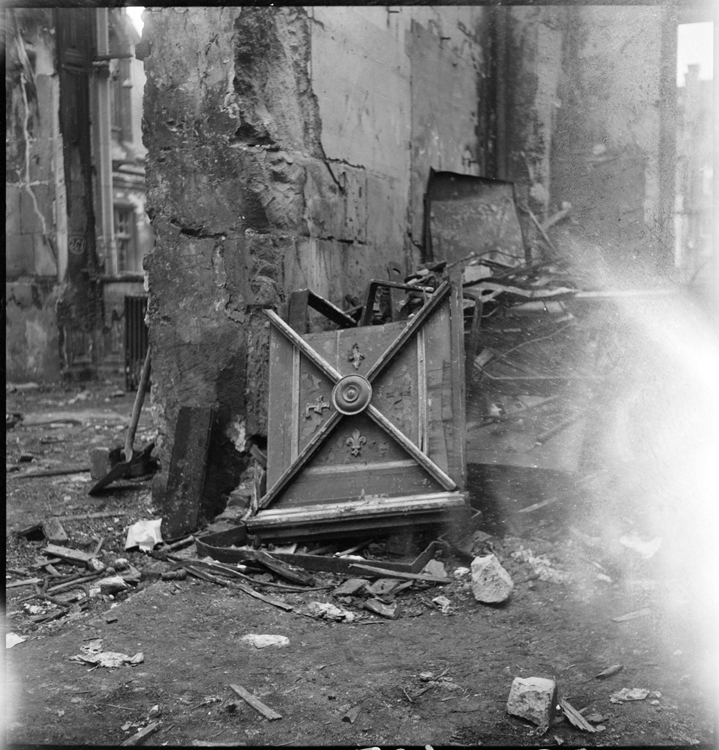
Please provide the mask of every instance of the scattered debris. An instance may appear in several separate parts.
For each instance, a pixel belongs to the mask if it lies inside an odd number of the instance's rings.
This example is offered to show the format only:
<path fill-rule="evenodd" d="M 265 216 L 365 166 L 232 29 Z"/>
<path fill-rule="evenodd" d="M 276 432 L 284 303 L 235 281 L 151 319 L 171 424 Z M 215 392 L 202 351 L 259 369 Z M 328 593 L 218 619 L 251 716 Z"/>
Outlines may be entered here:
<path fill-rule="evenodd" d="M 96 568 L 96 560 L 93 555 L 79 550 L 51 544 L 47 544 L 45 548 L 42 550 L 43 554 L 49 557 L 56 557 L 67 562 L 85 567 L 98 572 L 105 568 L 104 567 Z"/>
<path fill-rule="evenodd" d="M 310 586 L 314 585 L 314 579 L 311 575 L 297 567 L 277 559 L 268 553 L 257 549 L 255 559 L 269 570 L 293 583 L 305 586 Z"/>
<path fill-rule="evenodd" d="M 366 579 L 358 578 L 351 578 L 346 580 L 338 587 L 332 591 L 332 596 L 350 596 L 359 594 L 366 590 L 368 586 L 368 583 Z"/>
<path fill-rule="evenodd" d="M 586 716 L 586 720 L 592 724 L 600 724 L 607 719 L 600 713 L 595 712 Z"/>
<path fill-rule="evenodd" d="M 183 568 L 179 568 L 181 569 L 167 571 L 163 571 L 160 576 L 163 581 L 181 580 L 185 580 L 187 577 L 187 570 Z"/>
<path fill-rule="evenodd" d="M 476 600 L 483 603 L 500 603 L 506 601 L 511 594 L 514 586 L 510 575 L 502 566 L 494 554 L 481 557 L 476 557 L 471 564 L 472 582 L 472 591 Z"/>
<path fill-rule="evenodd" d="M 370 599 L 364 603 L 364 609 L 388 619 L 397 619 L 398 615 L 398 609 L 396 604 L 388 605 L 377 599 Z"/>
<path fill-rule="evenodd" d="M 243 687 L 235 684 L 231 684 L 230 688 L 248 703 L 253 708 L 269 720 L 273 720 L 282 719 L 281 715 L 270 708 L 256 698 Z"/>
<path fill-rule="evenodd" d="M 289 645 L 289 639 L 285 636 L 280 635 L 258 634 L 248 634 L 239 639 L 242 641 L 259 649 L 270 647 L 275 647 L 280 648 Z"/>
<path fill-rule="evenodd" d="M 68 536 L 59 520 L 55 517 L 51 517 L 43 522 L 42 527 L 45 536 L 48 541 L 54 544 L 61 545 L 67 545 L 69 541 Z"/>
<path fill-rule="evenodd" d="M 347 722 L 354 724 L 361 710 L 361 706 L 355 706 L 347 711 L 342 717 L 342 721 Z"/>
<path fill-rule="evenodd" d="M 451 606 L 451 601 L 447 597 L 443 596 L 438 596 L 431 600 L 437 605 L 437 606 L 443 614 L 448 614 L 450 610 Z"/>
<path fill-rule="evenodd" d="M 520 546 L 520 549 L 511 553 L 513 558 L 530 565 L 539 579 L 545 581 L 558 584 L 562 584 L 567 582 L 569 578 L 568 574 L 556 569 L 549 558 L 545 555 L 536 555 L 530 550 Z"/>
<path fill-rule="evenodd" d="M 115 575 L 99 580 L 97 584 L 100 588 L 100 592 L 104 595 L 113 595 L 119 592 L 128 590 L 128 586 L 121 575 Z"/>
<path fill-rule="evenodd" d="M 462 578 L 470 574 L 470 569 L 466 567 L 457 567 L 453 572 L 453 577 L 458 578 Z"/>
<path fill-rule="evenodd" d="M 447 573 L 444 564 L 440 561 L 433 559 L 428 562 L 421 571 L 422 574 L 443 578 L 447 578 Z"/>
<path fill-rule="evenodd" d="M 146 738 L 158 731 L 161 725 L 161 722 L 154 722 L 139 731 L 134 735 L 120 744 L 123 746 L 134 746 L 143 744 Z"/>
<path fill-rule="evenodd" d="M 15 479 L 19 479 L 39 477 L 49 477 L 65 475 L 84 474 L 90 471 L 89 467 L 82 466 L 80 467 L 64 468 L 60 467 L 51 469 L 45 469 L 13 474 L 10 478 Z M 86 481 L 83 477 L 80 481 Z"/>
<path fill-rule="evenodd" d="M 650 691 L 646 689 L 634 688 L 624 688 L 614 693 L 610 697 L 610 702 L 616 704 L 620 704 L 625 702 L 645 700 L 650 695 Z"/>
<path fill-rule="evenodd" d="M 21 636 L 12 632 L 8 632 L 10 633 L 6 633 L 6 649 L 13 648 L 14 646 L 26 641 L 28 637 Z"/>
<path fill-rule="evenodd" d="M 42 582 L 43 579 L 37 578 L 31 578 L 6 584 L 5 588 L 8 589 L 17 587 L 21 587 L 29 585 L 34 585 Z"/>
<path fill-rule="evenodd" d="M 355 619 L 355 614 L 347 610 L 342 609 L 330 603 L 313 601 L 309 604 L 308 608 L 309 614 L 317 618 L 351 622 Z"/>
<path fill-rule="evenodd" d="M 70 660 L 82 663 L 90 664 L 96 667 L 117 668 L 125 665 L 136 666 L 144 661 L 144 656 L 142 652 L 139 652 L 132 657 L 118 652 L 100 652 L 98 653 L 88 652 L 70 657 Z"/>
<path fill-rule="evenodd" d="M 595 675 L 595 678 L 600 679 L 605 679 L 615 675 L 623 670 L 623 665 L 613 665 L 605 669 L 599 673 Z"/>
<path fill-rule="evenodd" d="M 368 565 L 354 563 L 350 565 L 350 569 L 356 571 L 370 573 L 378 576 L 403 578 L 403 579 L 423 581 L 433 583 L 452 583 L 452 578 L 433 576 L 434 575 L 416 574 L 392 570 L 385 568 L 376 567 Z"/>
<path fill-rule="evenodd" d="M 162 715 L 162 711 L 159 706 L 159 704 L 157 704 L 152 707 L 148 713 L 148 719 L 152 719 L 157 718 Z"/>
<path fill-rule="evenodd" d="M 569 722 L 578 729 L 591 733 L 599 731 L 594 727 L 583 717 L 581 713 L 574 708 L 565 698 L 561 697 L 559 699 L 559 705 Z"/>
<path fill-rule="evenodd" d="M 660 548 L 662 541 L 662 537 L 657 537 L 649 541 L 644 540 L 636 534 L 630 534 L 620 537 L 619 542 L 625 547 L 632 550 L 640 555 L 643 559 L 647 560 L 653 557 Z"/>
<path fill-rule="evenodd" d="M 385 599 L 393 595 L 399 587 L 403 585 L 401 580 L 394 578 L 380 578 L 367 587 L 367 592 L 370 596 Z M 411 581 L 407 584 L 412 585 Z"/>
<path fill-rule="evenodd" d="M 619 616 L 612 618 L 612 621 L 617 622 L 622 622 L 627 621 L 638 618 L 647 616 L 651 614 L 651 608 L 646 607 L 639 610 L 633 611 L 624 615 Z"/>
<path fill-rule="evenodd" d="M 142 551 L 150 551 L 158 544 L 162 543 L 162 538 L 160 528 L 163 519 L 145 519 L 138 521 L 128 528 L 127 536 L 124 549 L 128 550 L 139 546 Z"/>
<path fill-rule="evenodd" d="M 554 680 L 537 677 L 521 678 L 517 677 L 513 681 L 507 702 L 506 710 L 510 714 L 530 721 L 538 726 L 540 734 L 545 733 L 553 721 L 555 708 L 557 701 L 557 688 Z"/>

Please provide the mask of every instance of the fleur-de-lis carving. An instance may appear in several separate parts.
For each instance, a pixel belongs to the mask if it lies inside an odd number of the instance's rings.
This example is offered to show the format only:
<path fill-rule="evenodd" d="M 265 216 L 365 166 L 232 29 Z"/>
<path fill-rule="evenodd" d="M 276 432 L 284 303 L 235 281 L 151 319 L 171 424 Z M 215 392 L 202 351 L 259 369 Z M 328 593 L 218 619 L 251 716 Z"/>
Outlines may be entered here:
<path fill-rule="evenodd" d="M 351 437 L 346 438 L 346 445 L 350 447 L 350 451 L 353 456 L 359 456 L 362 447 L 367 441 L 365 437 L 361 435 L 358 429 L 355 429 Z"/>
<path fill-rule="evenodd" d="M 365 356 L 361 352 L 357 343 L 354 343 L 352 349 L 348 353 L 347 359 L 353 365 L 356 370 L 360 368 L 361 361 L 365 359 Z"/>
<path fill-rule="evenodd" d="M 313 411 L 317 414 L 322 415 L 322 411 L 330 408 L 330 405 L 324 402 L 324 398 L 321 394 L 314 403 L 307 403 L 305 410 L 305 418 L 309 419 L 311 416 L 310 412 Z"/>

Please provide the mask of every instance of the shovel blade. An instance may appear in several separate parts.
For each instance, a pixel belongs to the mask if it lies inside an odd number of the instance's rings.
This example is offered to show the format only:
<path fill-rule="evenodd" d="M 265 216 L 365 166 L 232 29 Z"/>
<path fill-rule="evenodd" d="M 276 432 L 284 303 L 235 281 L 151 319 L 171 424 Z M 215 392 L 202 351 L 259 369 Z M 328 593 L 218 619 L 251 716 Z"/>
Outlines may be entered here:
<path fill-rule="evenodd" d="M 88 493 L 91 496 L 98 494 L 103 489 L 114 481 L 123 477 L 130 467 L 131 460 L 117 463 L 114 467 L 91 488 Z"/>

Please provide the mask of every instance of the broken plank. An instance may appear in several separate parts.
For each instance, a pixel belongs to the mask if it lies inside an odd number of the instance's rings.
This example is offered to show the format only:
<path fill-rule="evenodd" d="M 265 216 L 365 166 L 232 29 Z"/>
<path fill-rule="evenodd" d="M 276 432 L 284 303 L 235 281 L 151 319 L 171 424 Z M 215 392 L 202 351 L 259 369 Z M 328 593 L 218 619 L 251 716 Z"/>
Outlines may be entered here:
<path fill-rule="evenodd" d="M 272 572 L 290 581 L 290 582 L 304 586 L 311 586 L 315 583 L 312 575 L 296 567 L 275 558 L 268 553 L 258 549 L 255 553 L 255 559 Z"/>
<path fill-rule="evenodd" d="M 54 517 L 61 521 L 95 519 L 112 517 L 117 516 L 126 515 L 131 511 L 125 510 L 117 510 L 115 511 L 109 511 L 97 512 L 73 515 L 65 515 L 56 516 Z"/>
<path fill-rule="evenodd" d="M 161 727 L 161 722 L 154 722 L 139 731 L 134 735 L 123 742 L 121 746 L 133 746 L 143 744 L 146 738 L 157 731 Z"/>
<path fill-rule="evenodd" d="M 18 479 L 38 477 L 48 477 L 84 473 L 90 473 L 90 467 L 77 467 L 75 468 L 58 468 L 33 471 L 8 475 L 7 479 Z"/>
<path fill-rule="evenodd" d="M 234 586 L 251 596 L 267 603 L 287 611 L 294 611 L 294 608 L 286 603 L 261 594 L 255 591 L 251 588 L 240 583 L 235 583 Z"/>
<path fill-rule="evenodd" d="M 242 686 L 231 684 L 230 688 L 248 703 L 253 708 L 269 720 L 275 720 L 283 718 L 280 714 L 271 709 L 256 698 L 244 688 Z"/>
<path fill-rule="evenodd" d="M 622 622 L 646 616 L 648 616 L 651 612 L 650 608 L 644 608 L 619 616 L 612 618 L 612 621 L 617 622 Z"/>
<path fill-rule="evenodd" d="M 50 594 L 76 586 L 95 579 L 105 574 L 103 571 L 99 571 L 90 575 L 80 577 L 49 588 L 45 593 Z"/>
<path fill-rule="evenodd" d="M 410 573 L 380 568 L 356 563 L 352 563 L 349 569 L 363 572 L 370 573 L 379 577 L 399 578 L 436 583 L 451 583 L 454 579 L 429 575 L 417 574 Z"/>
<path fill-rule="evenodd" d="M 14 588 L 19 587 L 41 583 L 43 579 L 37 578 L 31 578 L 26 580 L 18 581 L 6 584 L 6 589 Z"/>
<path fill-rule="evenodd" d="M 229 586 L 229 582 L 212 575 L 204 571 L 198 570 L 187 564 L 182 567 L 191 575 L 200 579 L 220 585 L 224 587 Z"/>
<path fill-rule="evenodd" d="M 215 411 L 210 407 L 200 407 L 180 406 L 174 435 L 175 437 L 169 466 L 165 504 L 163 509 L 162 536 L 168 539 L 177 538 L 191 534 L 196 530 L 205 481 L 207 459 L 213 424 L 215 420 Z"/>
<path fill-rule="evenodd" d="M 42 551 L 46 556 L 52 557 L 56 557 L 71 563 L 80 565 L 87 566 L 92 558 L 91 554 L 82 551 L 49 543 Z"/>
<path fill-rule="evenodd" d="M 577 728 L 594 734 L 597 730 L 563 697 L 559 697 L 558 703 L 570 723 Z"/>

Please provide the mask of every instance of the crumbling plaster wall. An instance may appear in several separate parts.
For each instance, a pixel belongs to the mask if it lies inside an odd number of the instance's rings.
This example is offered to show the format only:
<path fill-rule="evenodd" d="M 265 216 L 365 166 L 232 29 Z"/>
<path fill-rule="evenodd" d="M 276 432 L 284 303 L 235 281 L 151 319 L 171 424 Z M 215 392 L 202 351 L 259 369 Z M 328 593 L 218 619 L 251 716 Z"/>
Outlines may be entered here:
<path fill-rule="evenodd" d="M 672 232 L 674 184 L 676 93 L 675 84 L 676 46 L 676 8 L 669 4 L 658 6 L 587 6 L 562 8 L 565 43 L 557 97 L 557 110 L 551 157 L 552 197 L 556 208 L 561 201 L 571 201 L 574 226 L 568 234 L 593 247 L 615 268 L 614 283 L 620 282 L 623 268 L 635 280 L 671 266 L 673 247 Z"/>
<path fill-rule="evenodd" d="M 671 59 L 671 13 L 666 8 L 410 6 L 350 7 L 170 8 L 148 11 L 144 37 L 148 47 L 144 132 L 148 155 L 148 207 L 157 239 L 146 263 L 149 282 L 154 401 L 163 439 L 160 450 L 165 465 L 180 404 L 217 406 L 227 465 L 239 471 L 249 438 L 266 436 L 267 326 L 262 307 L 283 308 L 290 290 L 307 286 L 342 306 L 346 295 L 358 296 L 372 277 L 384 277 L 387 261 L 402 261 L 408 269 L 421 259 L 423 195 L 430 168 L 509 179 L 520 186 L 520 203 L 543 219 L 565 201 L 573 203 L 572 222 L 562 231 L 630 255 L 645 241 L 651 253 L 663 243 L 663 217 L 671 191 L 661 178 L 672 158 L 666 120 L 667 61 Z"/>
<path fill-rule="evenodd" d="M 53 290 L 58 271 L 56 219 L 56 178 L 53 154 L 57 139 L 57 82 L 55 74 L 54 47 L 50 10 L 15 9 L 7 12 L 6 81 L 6 213 L 5 240 L 6 288 L 6 378 L 10 381 L 53 381 L 59 377 L 57 316 L 55 310 L 57 295 Z"/>
<path fill-rule="evenodd" d="M 159 450 L 167 467 L 174 423 L 182 403 L 218 407 L 220 429 L 227 440 L 220 449 L 236 480 L 249 437 L 266 434 L 266 375 L 268 326 L 262 307 L 284 307 L 288 291 L 306 286 L 342 305 L 346 294 L 359 296 L 371 277 L 385 278 L 388 261 L 399 261 L 409 268 L 419 260 L 422 195 L 430 167 L 475 172 L 480 148 L 477 93 L 482 62 L 478 31 L 482 8 L 373 8 L 351 6 L 302 8 L 169 8 L 147 12 L 144 38 L 147 42 L 144 137 L 148 152 L 148 207 L 157 241 L 146 261 L 150 295 L 149 317 L 153 355 L 153 399 L 163 440 Z M 441 108 L 430 104 L 442 92 Z"/>

